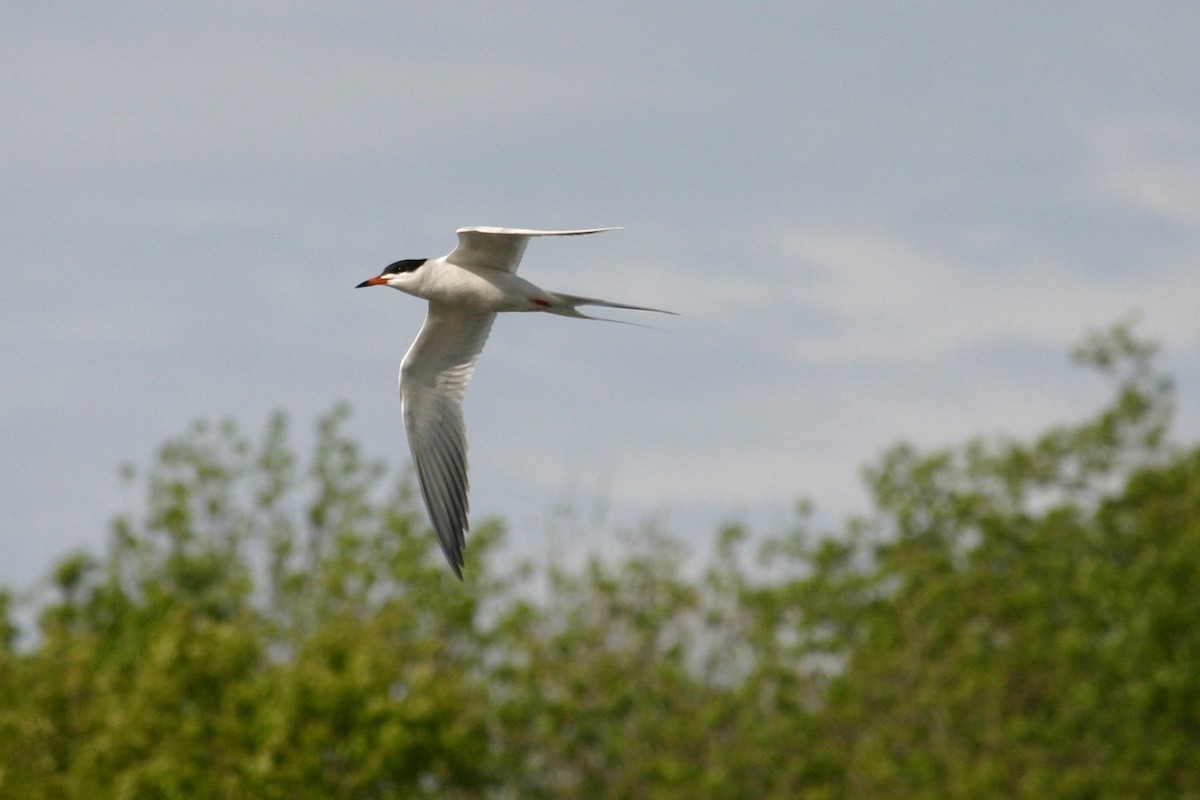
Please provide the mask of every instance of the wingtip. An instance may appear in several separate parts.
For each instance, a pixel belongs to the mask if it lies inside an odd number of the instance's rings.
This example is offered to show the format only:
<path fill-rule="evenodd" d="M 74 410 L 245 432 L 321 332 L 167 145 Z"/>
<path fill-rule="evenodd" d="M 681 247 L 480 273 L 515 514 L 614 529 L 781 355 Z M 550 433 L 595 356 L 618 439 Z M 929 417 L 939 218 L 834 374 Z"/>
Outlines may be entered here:
<path fill-rule="evenodd" d="M 460 581 L 464 580 L 463 575 L 463 569 L 465 566 L 465 560 L 462 551 L 462 543 L 458 547 L 448 548 L 443 544 L 442 549 L 443 554 L 449 566 L 454 574 Z"/>
<path fill-rule="evenodd" d="M 460 234 L 472 232 L 488 234 L 526 236 L 560 236 L 581 235 L 618 230 L 622 230 L 624 226 L 601 227 L 585 229 L 548 230 L 536 229 L 511 228 L 494 226 L 465 226 L 457 229 L 455 234 Z"/>

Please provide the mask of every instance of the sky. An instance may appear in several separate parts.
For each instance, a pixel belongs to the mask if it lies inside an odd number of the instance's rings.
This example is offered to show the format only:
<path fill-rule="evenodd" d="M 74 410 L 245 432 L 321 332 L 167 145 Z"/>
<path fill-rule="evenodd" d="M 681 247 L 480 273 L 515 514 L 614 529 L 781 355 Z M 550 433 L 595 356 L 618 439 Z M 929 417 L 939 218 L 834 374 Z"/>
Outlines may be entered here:
<path fill-rule="evenodd" d="M 654 522 L 703 549 L 723 521 L 743 520 L 765 533 L 788 526 L 796 500 L 807 496 L 830 521 L 870 510 L 859 470 L 901 439 L 932 449 L 975 435 L 1029 435 L 1054 422 L 1082 419 L 1107 399 L 1105 382 L 1068 364 L 1067 351 L 1085 332 L 1138 314 L 1137 332 L 1161 341 L 1179 389 L 1178 437 L 1200 436 L 1200 4 L 1193 2 L 696 2 L 688 4 L 207 2 L 7 3 L 0 6 L 0 200 L 0 548 L 0 584 L 32 585 L 73 548 L 102 549 L 112 515 L 138 506 L 118 480 L 119 464 L 149 465 L 158 446 L 197 419 L 231 418 L 256 437 L 275 408 L 287 411 L 300 444 L 320 415 L 342 400 L 355 409 L 347 431 L 396 466 L 408 463 L 396 389 L 396 366 L 423 321 L 424 303 L 395 291 L 352 289 L 394 260 L 446 254 L 460 225 L 554 228 L 624 226 L 619 232 L 532 242 L 519 274 L 548 289 L 676 310 L 649 329 L 528 314 L 498 319 L 466 397 L 474 519 L 504 517 L 514 549 L 536 553 L 575 510 L 602 523 L 577 545 L 604 550 L 624 531 Z"/>

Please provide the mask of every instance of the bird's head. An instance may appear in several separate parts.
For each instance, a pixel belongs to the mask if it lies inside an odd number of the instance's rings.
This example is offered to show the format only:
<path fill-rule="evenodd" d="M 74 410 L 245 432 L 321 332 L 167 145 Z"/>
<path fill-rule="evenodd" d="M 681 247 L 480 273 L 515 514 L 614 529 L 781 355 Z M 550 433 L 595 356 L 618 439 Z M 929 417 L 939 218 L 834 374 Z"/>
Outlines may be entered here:
<path fill-rule="evenodd" d="M 385 285 L 405 291 L 411 287 L 415 279 L 415 273 L 422 265 L 426 263 L 427 259 L 407 259 L 392 263 L 388 266 L 377 276 L 358 284 L 356 288 L 361 288 L 369 286 Z"/>

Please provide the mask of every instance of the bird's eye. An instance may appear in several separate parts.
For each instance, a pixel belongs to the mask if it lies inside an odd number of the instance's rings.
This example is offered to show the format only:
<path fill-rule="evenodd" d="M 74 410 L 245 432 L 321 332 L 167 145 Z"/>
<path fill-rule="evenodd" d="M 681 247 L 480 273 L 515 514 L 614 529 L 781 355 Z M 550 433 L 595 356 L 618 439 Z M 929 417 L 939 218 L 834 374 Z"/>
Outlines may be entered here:
<path fill-rule="evenodd" d="M 383 270 L 382 274 L 389 275 L 414 271 L 427 261 L 427 259 L 407 259 L 393 263 Z"/>

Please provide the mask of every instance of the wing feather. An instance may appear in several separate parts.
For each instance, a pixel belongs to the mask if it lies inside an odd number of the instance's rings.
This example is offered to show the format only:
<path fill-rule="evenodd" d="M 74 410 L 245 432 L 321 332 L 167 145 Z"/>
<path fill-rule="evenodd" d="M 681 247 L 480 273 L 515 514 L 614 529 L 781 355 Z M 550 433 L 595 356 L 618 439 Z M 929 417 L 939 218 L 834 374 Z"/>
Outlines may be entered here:
<path fill-rule="evenodd" d="M 404 422 L 424 502 L 441 547 L 455 574 L 461 578 L 466 533 L 469 528 L 468 509 L 467 443 L 462 408 L 462 397 L 494 321 L 495 314 L 476 314 L 431 303 L 423 327 L 404 358 L 400 369 L 400 389 Z"/>
<path fill-rule="evenodd" d="M 530 238 L 537 236 L 564 236 L 583 235 L 613 230 L 618 228 L 603 228 L 568 230 L 537 230 L 490 227 L 464 227 L 457 230 L 459 244 L 446 258 L 447 262 L 461 266 L 495 269 L 515 274 Z"/>

